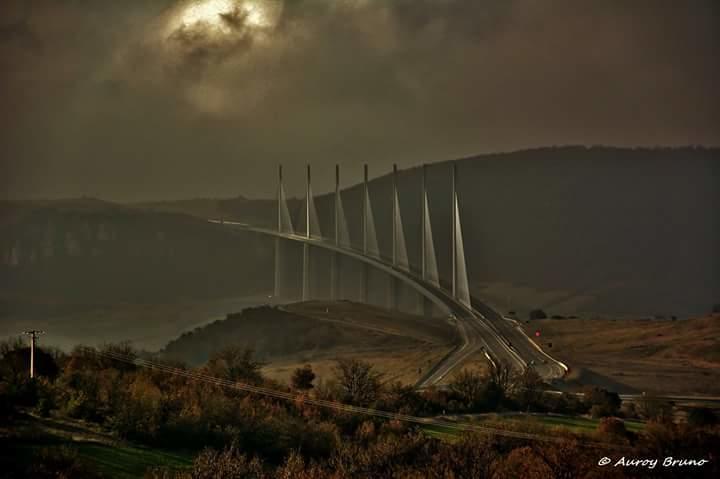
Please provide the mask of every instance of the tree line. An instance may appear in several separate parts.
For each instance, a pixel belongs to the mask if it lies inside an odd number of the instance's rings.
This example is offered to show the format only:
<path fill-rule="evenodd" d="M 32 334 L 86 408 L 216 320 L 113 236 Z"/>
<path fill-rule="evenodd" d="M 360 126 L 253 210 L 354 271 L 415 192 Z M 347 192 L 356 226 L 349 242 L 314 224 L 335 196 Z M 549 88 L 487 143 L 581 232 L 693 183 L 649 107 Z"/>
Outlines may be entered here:
<path fill-rule="evenodd" d="M 540 378 L 531 368 L 518 375 L 501 366 L 482 373 L 463 370 L 446 389 L 431 388 L 423 391 L 385 379 L 370 363 L 352 359 L 339 359 L 332 379 L 318 380 L 310 365 L 296 369 L 287 385 L 262 376 L 262 364 L 249 349 L 228 348 L 214 354 L 206 364 L 194 370 L 215 377 L 339 402 L 417 416 L 430 416 L 505 411 L 561 412 L 568 414 L 589 414 L 604 418 L 594 434 L 586 437 L 557 429 L 546 442 L 469 433 L 438 439 L 420 426 L 321 408 L 306 403 L 259 396 L 108 359 L 87 348 L 77 348 L 69 354 L 51 350 L 37 350 L 36 363 L 39 379 L 27 378 L 27 348 L 18 342 L 0 345 L 0 420 L 10 424 L 28 410 L 38 415 L 76 418 L 100 425 L 119 437 L 152 447 L 195 451 L 196 458 L 190 470 L 154 469 L 145 473 L 147 478 L 299 478 L 316 479 L 365 478 L 503 478 L 596 477 L 609 471 L 598 471 L 597 460 L 608 453 L 597 443 L 623 447 L 626 455 L 702 457 L 720 449 L 720 435 L 714 414 L 706 410 L 695 414 L 690 422 L 677 425 L 667 404 L 648 397 L 648 404 L 628 408 L 615 393 L 595 388 L 580 395 L 545 394 Z M 65 448 L 45 451 L 34 459 L 31 472 L 18 465 L 2 465 L 6 477 L 58 477 L 58 470 L 73 477 L 97 477 Z M 645 417 L 649 422 L 643 434 L 625 430 L 621 417 Z M 140 354 L 126 344 L 101 347 L 99 351 L 133 356 Z M 631 471 L 613 470 L 617 477 L 633 476 Z M 717 473 L 717 457 L 710 467 Z"/>

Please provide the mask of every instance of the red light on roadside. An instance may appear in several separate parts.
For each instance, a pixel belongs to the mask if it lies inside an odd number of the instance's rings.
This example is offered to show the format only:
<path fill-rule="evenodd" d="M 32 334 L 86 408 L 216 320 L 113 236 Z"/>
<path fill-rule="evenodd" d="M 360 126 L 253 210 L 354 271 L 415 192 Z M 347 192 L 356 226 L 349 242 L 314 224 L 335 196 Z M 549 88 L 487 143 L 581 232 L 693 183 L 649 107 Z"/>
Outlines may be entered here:
<path fill-rule="evenodd" d="M 540 331 L 538 329 L 536 332 L 535 330 L 535 335 L 536 337 L 540 337 L 541 335 Z"/>

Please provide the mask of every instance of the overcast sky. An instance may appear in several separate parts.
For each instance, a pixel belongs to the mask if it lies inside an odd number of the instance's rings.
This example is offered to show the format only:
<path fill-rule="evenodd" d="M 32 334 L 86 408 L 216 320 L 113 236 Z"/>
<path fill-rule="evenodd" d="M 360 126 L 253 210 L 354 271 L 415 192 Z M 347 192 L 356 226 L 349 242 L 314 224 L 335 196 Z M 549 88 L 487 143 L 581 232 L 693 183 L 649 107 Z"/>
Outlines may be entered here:
<path fill-rule="evenodd" d="M 719 65 L 720 9 L 718 1 L 607 0 L 209 0 L 205 2 L 124 0 L 1 0 L 0 5 L 1 186 L 5 197 L 28 198 L 89 195 L 117 201 L 237 195 L 272 196 L 275 164 L 284 163 L 289 174 L 308 162 L 314 165 L 318 191 L 329 189 L 334 162 L 343 164 L 346 184 L 360 179 L 362 162 L 369 162 L 372 175 L 388 171 L 394 161 L 402 167 L 482 153 L 558 144 L 662 145 L 720 145 Z M 299 180 L 290 192 L 301 192 Z"/>

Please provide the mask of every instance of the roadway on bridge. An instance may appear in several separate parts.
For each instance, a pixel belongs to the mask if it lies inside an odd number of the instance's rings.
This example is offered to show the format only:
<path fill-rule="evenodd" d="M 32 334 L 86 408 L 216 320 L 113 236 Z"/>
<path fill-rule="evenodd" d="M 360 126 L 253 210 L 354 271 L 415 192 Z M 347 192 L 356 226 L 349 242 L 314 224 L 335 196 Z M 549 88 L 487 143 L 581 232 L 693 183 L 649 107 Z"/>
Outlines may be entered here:
<path fill-rule="evenodd" d="M 245 223 L 210 219 L 209 222 L 221 225 L 234 232 L 250 232 L 297 242 L 305 243 L 356 259 L 399 279 L 436 305 L 442 311 L 452 317 L 457 326 L 461 340 L 459 345 L 423 376 L 416 386 L 427 387 L 440 383 L 455 369 L 460 366 L 470 357 L 476 354 L 483 354 L 490 361 L 511 367 L 516 370 L 520 370 L 531 364 L 545 381 L 549 381 L 562 377 L 566 371 L 563 365 L 546 354 L 536 346 L 513 321 L 508 320 L 488 306 L 474 301 L 472 309 L 467 307 L 442 288 L 423 280 L 418 275 L 395 267 L 382 260 L 345 247 L 340 246 L 322 239 L 275 231 L 270 229 L 257 227 Z"/>

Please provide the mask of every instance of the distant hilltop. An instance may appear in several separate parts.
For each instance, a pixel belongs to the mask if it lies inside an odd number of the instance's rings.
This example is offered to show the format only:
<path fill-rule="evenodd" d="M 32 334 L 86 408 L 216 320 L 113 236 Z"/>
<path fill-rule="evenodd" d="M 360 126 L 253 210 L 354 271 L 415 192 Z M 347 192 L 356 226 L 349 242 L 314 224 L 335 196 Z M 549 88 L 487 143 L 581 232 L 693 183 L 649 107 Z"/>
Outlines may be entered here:
<path fill-rule="evenodd" d="M 475 156 L 458 160 L 458 184 L 463 232 L 472 294 L 503 311 L 515 311 L 521 315 L 539 307 L 551 314 L 590 317 L 693 317 L 708 313 L 720 297 L 720 149 L 699 147 L 657 148 L 632 148 L 563 146 Z M 204 220 L 210 217 L 231 219 L 273 228 L 277 219 L 275 199 L 251 200 L 241 196 L 226 199 L 196 199 L 135 204 L 123 206 L 92 199 L 0 203 L 3 261 L 7 269 L 13 263 L 41 255 L 43 243 L 28 243 L 27 237 L 39 238 L 41 228 L 50 228 L 37 210 L 58 219 L 51 228 L 62 228 L 63 222 L 74 225 L 56 245 L 72 257 L 73 243 L 83 234 L 83 218 L 93 217 L 96 236 L 110 235 L 119 223 L 102 220 L 104 213 L 112 210 L 114 217 L 143 218 L 143 213 L 160 215 L 143 222 L 152 242 L 166 249 L 170 243 L 157 243 L 158 226 L 168 219 L 185 224 L 188 215 Z M 449 279 L 449 162 L 430 164 L 428 183 L 435 243 L 441 278 Z M 399 194 L 409 259 L 415 268 L 419 267 L 420 207 L 420 167 L 400 171 Z M 382 207 L 390 203 L 391 177 L 386 175 L 374 179 L 370 185 L 380 250 L 388 256 L 391 242 L 391 208 Z M 359 244 L 361 188 L 357 184 L 342 191 L 351 239 Z M 237 252 L 237 264 L 252 264 L 257 273 L 252 280 L 270 284 L 270 263 L 261 269 L 258 262 L 272 259 L 267 251 L 258 257 L 261 240 L 250 249 Z M 327 236 L 332 230 L 332 195 L 315 197 L 321 226 Z M 301 225 L 302 200 L 288 201 L 297 228 Z M 198 221 L 191 226 L 197 239 L 218 236 L 199 233 L 207 226 Z M 198 257 L 194 271 L 199 272 L 203 263 Z M 237 240 L 222 240 L 227 249 Z M 189 257 L 189 242 L 181 246 Z"/>
<path fill-rule="evenodd" d="M 461 205 L 461 215 L 472 294 L 493 304 L 500 310 L 526 312 L 538 306 L 561 315 L 579 314 L 584 317 L 695 316 L 706 314 L 720 298 L 720 148 L 692 147 L 624 148 L 597 146 L 562 146 L 474 156 L 458 160 L 458 187 Z M 430 164 L 428 182 L 432 218 L 441 277 L 450 277 L 449 223 L 450 219 L 449 162 Z M 400 171 L 399 188 L 402 216 L 410 261 L 418 268 L 420 227 L 420 167 Z M 274 228 L 276 203 L 271 200 L 218 200 L 218 208 L 225 217 Z M 389 256 L 391 241 L 391 208 L 387 207 L 391 192 L 391 176 L 387 174 L 371 181 L 370 189 L 380 250 Z M 361 188 L 357 185 L 342 191 L 351 236 L 359 246 Z M 316 205 L 326 235 L 332 230 L 332 195 L 317 196 Z M 302 225 L 302 200 L 290 200 L 295 225 Z"/>

